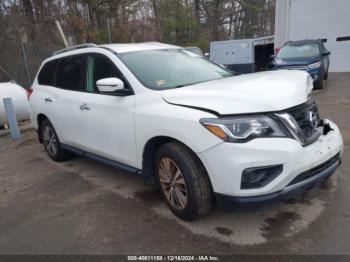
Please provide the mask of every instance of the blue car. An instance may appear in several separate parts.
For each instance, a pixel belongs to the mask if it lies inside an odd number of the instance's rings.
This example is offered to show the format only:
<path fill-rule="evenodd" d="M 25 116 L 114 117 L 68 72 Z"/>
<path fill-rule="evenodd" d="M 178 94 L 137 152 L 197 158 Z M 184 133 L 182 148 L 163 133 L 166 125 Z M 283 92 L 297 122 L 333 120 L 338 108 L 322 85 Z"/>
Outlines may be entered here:
<path fill-rule="evenodd" d="M 326 80 L 328 76 L 329 63 L 330 63 L 329 57 L 330 53 L 325 47 L 322 40 L 303 40 L 301 41 L 290 41 L 285 43 L 279 51 L 277 55 L 272 57 L 273 59 L 269 66 L 269 70 L 288 69 L 301 70 L 305 70 L 311 75 L 314 80 L 314 89 L 322 89 L 324 86 L 324 80 Z"/>

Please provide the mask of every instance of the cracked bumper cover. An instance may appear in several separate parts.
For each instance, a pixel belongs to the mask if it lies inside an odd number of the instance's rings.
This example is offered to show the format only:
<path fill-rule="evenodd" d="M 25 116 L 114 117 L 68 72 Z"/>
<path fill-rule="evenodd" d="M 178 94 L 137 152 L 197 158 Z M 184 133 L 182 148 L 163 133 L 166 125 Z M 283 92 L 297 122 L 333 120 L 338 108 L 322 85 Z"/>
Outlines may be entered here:
<path fill-rule="evenodd" d="M 228 210 L 233 209 L 239 207 L 256 207 L 281 201 L 285 201 L 293 198 L 303 193 L 308 190 L 321 184 L 325 180 L 335 173 L 341 162 L 339 155 L 337 155 L 330 164 L 325 168 L 321 170 L 308 179 L 292 185 L 288 186 L 282 190 L 278 192 L 268 194 L 259 196 L 247 197 L 235 197 L 222 194 L 218 193 L 215 194 L 218 206 L 222 209 Z"/>

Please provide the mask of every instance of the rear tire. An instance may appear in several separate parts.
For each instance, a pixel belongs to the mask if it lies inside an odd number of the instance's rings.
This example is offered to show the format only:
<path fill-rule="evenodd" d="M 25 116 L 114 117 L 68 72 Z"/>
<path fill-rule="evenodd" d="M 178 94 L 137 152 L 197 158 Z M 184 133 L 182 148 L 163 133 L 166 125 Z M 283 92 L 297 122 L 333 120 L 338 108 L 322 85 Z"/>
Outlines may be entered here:
<path fill-rule="evenodd" d="M 49 156 L 52 160 L 60 162 L 69 159 L 72 155 L 71 153 L 63 149 L 61 144 L 52 124 L 51 123 L 48 119 L 44 119 L 40 127 L 40 133 L 43 143 L 45 150 Z"/>
<path fill-rule="evenodd" d="M 162 193 L 170 210 L 178 217 L 187 220 L 193 220 L 199 217 L 208 214 L 211 209 L 213 202 L 213 195 L 209 178 L 203 165 L 195 154 L 182 144 L 176 142 L 172 142 L 164 145 L 159 148 L 156 154 L 155 161 L 155 169 Z"/>

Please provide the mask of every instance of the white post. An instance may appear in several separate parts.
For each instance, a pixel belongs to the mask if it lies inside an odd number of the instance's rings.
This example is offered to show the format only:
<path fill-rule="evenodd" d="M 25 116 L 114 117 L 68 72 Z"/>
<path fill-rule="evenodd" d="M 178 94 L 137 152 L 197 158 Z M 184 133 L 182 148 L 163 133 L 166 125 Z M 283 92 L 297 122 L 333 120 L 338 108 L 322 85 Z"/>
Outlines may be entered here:
<path fill-rule="evenodd" d="M 62 38 L 66 48 L 67 48 L 69 47 L 68 42 L 65 36 L 61 26 L 59 22 L 59 21 L 56 20 L 55 22 L 60 34 Z"/>
<path fill-rule="evenodd" d="M 14 139 L 20 139 L 21 137 L 20 130 L 17 122 L 16 115 L 12 101 L 12 99 L 10 98 L 4 98 L 3 101 L 7 118 L 8 123 L 10 127 L 11 137 Z"/>

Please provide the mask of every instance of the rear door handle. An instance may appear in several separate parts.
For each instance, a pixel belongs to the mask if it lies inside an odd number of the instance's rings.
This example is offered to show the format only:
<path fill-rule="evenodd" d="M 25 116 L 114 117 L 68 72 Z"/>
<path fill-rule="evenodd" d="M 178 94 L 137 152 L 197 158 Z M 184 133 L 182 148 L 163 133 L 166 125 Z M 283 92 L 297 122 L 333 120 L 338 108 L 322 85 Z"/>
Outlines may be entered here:
<path fill-rule="evenodd" d="M 82 110 L 90 110 L 90 107 L 85 103 L 79 106 L 81 107 L 78 107 Z"/>
<path fill-rule="evenodd" d="M 49 103 L 53 102 L 51 98 L 45 98 L 45 100 L 44 98 L 45 102 L 51 102 Z"/>

